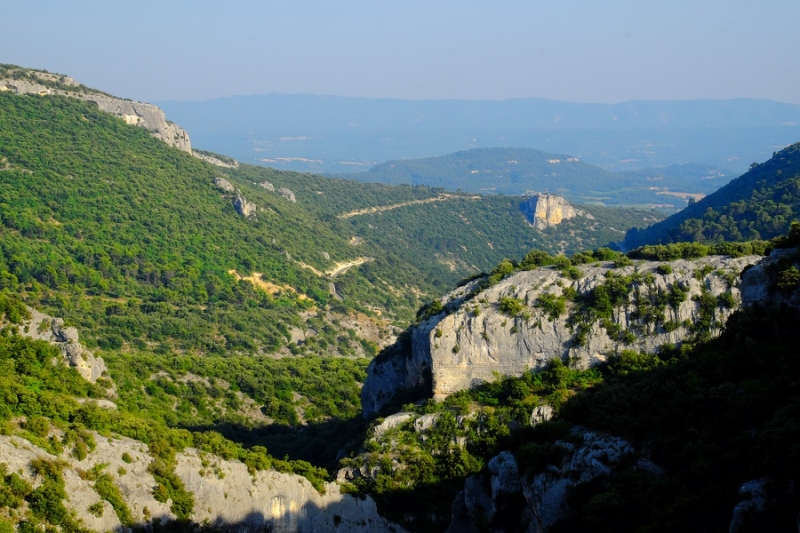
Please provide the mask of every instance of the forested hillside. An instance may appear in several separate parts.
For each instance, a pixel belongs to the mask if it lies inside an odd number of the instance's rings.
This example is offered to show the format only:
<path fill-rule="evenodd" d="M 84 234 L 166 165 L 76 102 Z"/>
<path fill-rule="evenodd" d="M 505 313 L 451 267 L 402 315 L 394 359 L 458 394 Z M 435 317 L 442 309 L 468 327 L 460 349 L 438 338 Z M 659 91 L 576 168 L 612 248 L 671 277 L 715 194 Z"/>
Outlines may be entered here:
<path fill-rule="evenodd" d="M 787 232 L 791 222 L 800 214 L 800 142 L 773 154 L 772 158 L 761 164 L 753 163 L 749 171 L 719 190 L 667 219 L 644 230 L 632 230 L 626 237 L 626 245 L 632 247 L 648 244 L 689 241 L 703 242 L 708 241 L 754 239 L 767 239 Z"/>
<path fill-rule="evenodd" d="M 574 221 L 539 232 L 530 226 L 519 211 L 520 198 L 450 195 L 425 187 L 371 185 L 243 165 L 237 169 L 215 167 L 152 138 L 145 129 L 133 127 L 85 102 L 58 96 L 22 96 L 2 92 L 0 99 L 0 266 L 3 290 L 78 327 L 86 347 L 103 349 L 112 374 L 119 380 L 119 394 L 141 408 L 140 387 L 149 387 L 154 399 L 144 403 L 162 413 L 187 394 L 195 403 L 174 414 L 151 414 L 173 425 L 209 427 L 225 421 L 227 434 L 237 433 L 248 443 L 269 441 L 287 452 L 298 452 L 288 437 L 249 431 L 259 419 L 243 418 L 244 399 L 229 395 L 230 409 L 204 406 L 222 390 L 212 384 L 205 388 L 176 381 L 188 374 L 220 378 L 245 395 L 267 419 L 287 427 L 335 418 L 350 419 L 359 411 L 358 388 L 368 358 L 393 339 L 395 326 L 409 323 L 420 304 L 459 280 L 536 246 L 553 251 L 573 251 L 618 240 L 626 228 L 659 219 L 645 212 L 590 208 L 595 218 Z M 280 364 L 267 357 L 239 361 L 229 356 L 346 355 L 336 368 L 315 359 L 290 359 Z M 238 193 L 256 208 L 249 218 L 239 215 L 234 204 Z M 147 378 L 176 367 L 183 370 L 166 382 Z M 312 381 L 288 376 L 325 376 L 324 386 L 306 390 Z M 295 202 L 264 186 L 268 181 L 274 189 L 289 188 Z M 220 188 L 219 179 L 229 180 L 233 192 Z M 322 458 L 311 446 L 302 456 Z M 323 461 L 331 461 L 336 449 L 327 451 Z M 203 354 L 206 358 L 202 365 L 192 357 Z"/>

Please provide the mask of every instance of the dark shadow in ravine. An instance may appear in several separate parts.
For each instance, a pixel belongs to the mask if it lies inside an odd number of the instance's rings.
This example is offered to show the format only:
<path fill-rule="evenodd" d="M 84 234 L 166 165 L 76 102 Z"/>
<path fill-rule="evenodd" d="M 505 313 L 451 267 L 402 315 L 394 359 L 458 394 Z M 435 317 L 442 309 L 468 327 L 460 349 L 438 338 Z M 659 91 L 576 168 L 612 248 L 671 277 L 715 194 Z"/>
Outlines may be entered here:
<path fill-rule="evenodd" d="M 245 447 L 264 446 L 273 457 L 307 461 L 316 466 L 323 467 L 334 473 L 340 458 L 348 455 L 351 450 L 357 451 L 362 442 L 368 422 L 358 415 L 350 419 L 332 419 L 322 422 L 291 426 L 279 424 L 251 427 L 238 424 L 228 423 L 185 427 L 191 431 L 215 431 L 232 441 L 239 443 Z"/>

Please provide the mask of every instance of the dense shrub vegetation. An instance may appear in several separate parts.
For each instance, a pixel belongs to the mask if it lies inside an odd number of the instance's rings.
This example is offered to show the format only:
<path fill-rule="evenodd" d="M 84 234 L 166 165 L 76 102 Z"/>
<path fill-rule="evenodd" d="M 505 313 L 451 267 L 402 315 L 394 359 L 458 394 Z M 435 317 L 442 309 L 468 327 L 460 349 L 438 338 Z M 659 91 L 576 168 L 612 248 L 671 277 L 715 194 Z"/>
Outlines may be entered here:
<path fill-rule="evenodd" d="M 753 164 L 748 172 L 717 191 L 669 218 L 644 230 L 631 230 L 626 237 L 626 243 L 630 246 L 686 241 L 699 242 L 711 242 L 768 239 L 787 233 L 791 222 L 800 214 L 800 142 L 773 154 L 771 159 L 761 164 Z"/>

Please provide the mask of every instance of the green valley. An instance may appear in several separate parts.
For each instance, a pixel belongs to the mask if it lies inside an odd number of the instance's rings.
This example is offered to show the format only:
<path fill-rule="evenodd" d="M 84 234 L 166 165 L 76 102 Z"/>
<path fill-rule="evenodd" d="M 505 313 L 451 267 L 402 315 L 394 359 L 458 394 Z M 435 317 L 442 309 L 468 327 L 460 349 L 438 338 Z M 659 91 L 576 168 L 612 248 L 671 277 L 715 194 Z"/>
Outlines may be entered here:
<path fill-rule="evenodd" d="M 484 149 L 424 160 L 387 163 L 350 180 L 243 164 L 223 155 L 190 148 L 188 134 L 172 123 L 152 129 L 130 115 L 103 111 L 93 97 L 127 102 L 42 71 L 35 75 L 2 65 L 20 86 L 0 91 L 0 533 L 119 531 L 349 531 L 614 531 L 723 531 L 737 515 L 765 531 L 785 528 L 796 517 L 796 358 L 800 228 L 795 219 L 799 143 L 668 219 L 657 210 L 607 205 L 651 205 L 668 193 L 709 194 L 726 172 L 697 164 L 614 174 L 566 156 L 529 150 Z M 518 196 L 532 187 L 576 199 L 574 207 L 558 196 Z M 18 95 L 19 87 L 45 79 L 47 90 Z M 451 183 L 467 176 L 470 185 L 454 191 Z M 615 248 L 627 236 L 628 253 Z"/>

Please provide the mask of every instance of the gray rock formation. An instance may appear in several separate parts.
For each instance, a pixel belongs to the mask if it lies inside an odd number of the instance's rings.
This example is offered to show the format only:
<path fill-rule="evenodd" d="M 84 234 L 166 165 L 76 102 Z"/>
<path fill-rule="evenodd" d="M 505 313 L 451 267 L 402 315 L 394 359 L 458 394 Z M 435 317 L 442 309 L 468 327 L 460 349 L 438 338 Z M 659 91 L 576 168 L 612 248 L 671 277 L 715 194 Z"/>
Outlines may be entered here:
<path fill-rule="evenodd" d="M 747 305 L 762 304 L 784 304 L 800 308 L 800 290 L 781 290 L 777 283 L 781 271 L 791 268 L 800 268 L 800 254 L 796 248 L 789 249 L 775 249 L 764 260 L 748 269 L 742 275 L 741 291 L 743 300 Z"/>
<path fill-rule="evenodd" d="M 242 195 L 240 191 L 237 191 L 237 195 L 234 201 L 234 206 L 237 212 L 245 218 L 249 218 L 255 216 L 257 209 L 257 205 L 249 201 Z"/>
<path fill-rule="evenodd" d="M 487 472 L 471 476 L 466 480 L 464 490 L 457 495 L 452 507 L 452 520 L 448 533 L 475 531 L 506 531 L 493 521 L 501 516 L 505 525 L 515 521 L 518 530 L 530 533 L 542 533 L 569 514 L 568 495 L 575 486 L 609 474 L 635 451 L 626 440 L 578 428 L 572 432 L 581 445 L 565 441 L 556 441 L 556 445 L 563 449 L 564 455 L 558 464 L 549 465 L 546 470 L 522 479 L 516 460 L 510 452 L 503 452 L 489 461 Z"/>
<path fill-rule="evenodd" d="M 195 498 L 195 511 L 192 518 L 197 523 L 207 522 L 219 526 L 234 525 L 246 531 L 267 531 L 287 533 L 299 532 L 320 533 L 332 531 L 352 532 L 405 531 L 400 527 L 391 523 L 378 514 L 374 501 L 369 498 L 362 499 L 341 493 L 336 483 L 326 483 L 324 495 L 320 495 L 305 478 L 296 475 L 279 473 L 274 471 L 259 471 L 252 476 L 243 463 L 205 456 L 210 467 L 203 468 L 203 461 L 195 450 L 190 450 L 178 455 L 176 473 Z"/>
<path fill-rule="evenodd" d="M 555 413 L 553 407 L 547 404 L 543 404 L 538 406 L 533 409 L 530 418 L 529 422 L 531 426 L 551 420 Z"/>
<path fill-rule="evenodd" d="M 521 478 L 516 460 L 511 453 L 506 451 L 499 454 L 488 462 L 486 475 L 475 475 L 468 477 L 465 481 L 465 489 L 457 495 L 453 507 L 453 515 L 447 533 L 458 533 L 470 531 L 481 531 L 480 526 L 492 523 L 499 511 L 504 511 L 502 501 L 510 495 L 520 494 L 522 490 Z"/>
<path fill-rule="evenodd" d="M 559 196 L 544 193 L 540 193 L 527 198 L 520 206 L 521 210 L 530 224 L 537 229 L 544 229 L 548 227 L 560 224 L 563 220 L 567 220 L 579 216 L 585 216 L 588 214 L 574 208 L 563 198 Z"/>
<path fill-rule="evenodd" d="M 367 497 L 363 499 L 340 493 L 338 484 L 328 483 L 323 494 L 318 493 L 304 477 L 272 471 L 259 471 L 252 475 L 243 463 L 225 460 L 209 454 L 200 455 L 196 450 L 189 449 L 177 455 L 175 472 L 194 497 L 194 511 L 191 518 L 194 522 L 233 527 L 242 532 L 270 531 L 278 533 L 324 533 L 330 531 L 361 533 L 390 531 L 402 533 L 402 528 L 386 520 L 378 514 L 374 501 Z M 144 525 L 155 519 L 163 523 L 175 520 L 169 504 L 157 502 L 153 496 L 153 488 L 157 483 L 148 469 L 153 459 L 141 442 L 123 437 L 105 437 L 93 432 L 97 447 L 79 462 L 68 450 L 56 457 L 20 437 L 0 436 L 0 463 L 6 463 L 9 471 L 17 472 L 36 489 L 42 480 L 33 474 L 30 464 L 33 459 L 41 458 L 65 461 L 64 479 L 69 500 L 64 503 L 88 529 L 96 531 L 117 531 L 122 529 L 122 524 L 110 504 L 100 498 L 91 481 L 84 479 L 80 474 L 105 463 L 104 472 L 111 474 L 129 509 L 134 523 Z M 87 511 L 90 506 L 98 503 L 103 506 L 103 514 L 98 517 Z M 50 434 L 61 437 L 59 429 L 52 429 Z M 122 461 L 123 453 L 130 457 L 130 462 Z"/>
<path fill-rule="evenodd" d="M 0 78 L 0 90 L 12 92 L 18 94 L 58 95 L 76 98 L 95 103 L 102 110 L 123 119 L 126 123 L 146 128 L 155 136 L 168 144 L 186 152 L 192 153 L 190 140 L 187 132 L 175 124 L 167 121 L 164 112 L 154 105 L 115 97 L 83 86 L 68 76 L 20 68 L 16 73 L 17 79 L 10 77 Z"/>
<path fill-rule="evenodd" d="M 227 179 L 220 177 L 216 177 L 213 182 L 216 187 L 221 190 L 225 192 L 231 193 L 235 192 L 235 187 Z"/>
<path fill-rule="evenodd" d="M 20 335 L 34 339 L 48 342 L 58 347 L 63 355 L 64 362 L 78 371 L 84 379 L 94 382 L 106 372 L 105 363 L 101 357 L 96 357 L 79 342 L 79 334 L 75 327 L 64 327 L 64 321 L 60 318 L 55 318 L 28 307 L 31 318 L 18 326 L 18 331 Z"/>
<path fill-rule="evenodd" d="M 362 406 L 365 417 L 378 411 L 398 392 L 404 389 L 420 389 L 421 395 L 432 394 L 437 398 L 495 379 L 495 375 L 518 376 L 527 371 L 541 368 L 552 358 L 568 359 L 583 368 L 601 362 L 624 349 L 653 353 L 666 344 L 680 345 L 692 332 L 692 327 L 702 319 L 700 303 L 692 299 L 706 292 L 716 297 L 729 292 L 735 304 L 729 308 L 721 304 L 714 310 L 714 326 L 710 333 L 716 336 L 727 318 L 739 305 L 738 274 L 746 267 L 758 261 L 758 256 L 734 258 L 716 256 L 670 262 L 672 273 L 659 274 L 660 262 L 642 262 L 623 268 L 614 268 L 611 263 L 580 267 L 583 275 L 578 281 L 564 277 L 561 272 L 549 267 L 515 273 L 463 303 L 480 281 L 476 280 L 452 292 L 442 300 L 446 311 L 429 318 L 410 330 L 408 338 L 380 355 L 369 366 L 367 379 L 362 390 Z M 613 336 L 597 321 L 590 324 L 583 344 L 575 343 L 575 331 L 567 321 L 576 304 L 566 303 L 567 311 L 552 321 L 543 310 L 536 307 L 537 300 L 543 293 L 559 297 L 571 289 L 581 296 L 607 281 L 608 273 L 625 276 L 635 274 L 639 276 L 626 304 L 616 308 L 611 323 L 622 332 L 632 330 L 637 334 L 626 345 L 617 334 Z M 675 307 L 665 307 L 663 322 L 642 320 L 637 302 L 669 292 L 675 283 L 687 292 L 687 299 Z M 514 298 L 523 305 L 523 311 L 512 317 L 502 313 L 499 303 L 502 298 Z"/>
<path fill-rule="evenodd" d="M 297 203 L 296 202 L 295 194 L 289 189 L 284 187 L 279 189 L 276 192 L 288 200 L 293 203 Z"/>
<path fill-rule="evenodd" d="M 271 192 L 275 192 L 275 188 L 272 183 L 268 181 L 265 181 L 259 184 L 262 188 L 263 188 Z"/>
<path fill-rule="evenodd" d="M 766 487 L 769 483 L 769 479 L 765 478 L 746 481 L 739 489 L 739 493 L 743 500 L 738 503 L 734 509 L 732 519 L 729 528 L 729 533 L 744 533 L 748 531 L 754 531 L 753 526 L 757 521 L 759 517 L 765 510 L 768 499 Z"/>
<path fill-rule="evenodd" d="M 234 160 L 224 161 L 207 153 L 203 153 L 197 150 L 192 151 L 192 153 L 195 157 L 213 165 L 218 166 L 223 168 L 227 168 L 234 169 L 239 168 L 239 162 Z"/>
<path fill-rule="evenodd" d="M 406 422 L 415 418 L 416 414 L 407 412 L 401 412 L 387 417 L 373 428 L 373 438 L 381 438 L 386 432 L 400 426 Z"/>

